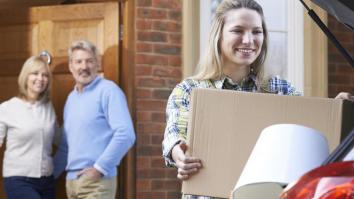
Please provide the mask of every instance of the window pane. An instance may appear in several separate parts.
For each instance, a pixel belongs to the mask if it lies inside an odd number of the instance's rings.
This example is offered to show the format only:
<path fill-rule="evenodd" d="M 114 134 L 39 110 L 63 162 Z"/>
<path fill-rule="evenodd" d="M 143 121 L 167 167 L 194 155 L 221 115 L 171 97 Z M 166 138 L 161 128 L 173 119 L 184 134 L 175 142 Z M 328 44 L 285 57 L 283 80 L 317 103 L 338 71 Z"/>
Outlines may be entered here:
<path fill-rule="evenodd" d="M 269 35 L 269 41 L 267 57 L 265 65 L 265 74 L 268 75 L 278 75 L 282 77 L 283 78 L 287 79 L 287 34 L 282 32 L 270 32 Z"/>
<path fill-rule="evenodd" d="M 265 17 L 266 23 L 269 30 L 287 30 L 287 8 L 288 8 L 287 4 L 287 0 L 259 0 L 258 3 L 262 6 Z"/>
<path fill-rule="evenodd" d="M 214 14 L 217 7 L 222 0 L 211 0 L 211 11 L 212 15 L 211 13 L 211 19 L 215 18 L 214 17 Z"/>

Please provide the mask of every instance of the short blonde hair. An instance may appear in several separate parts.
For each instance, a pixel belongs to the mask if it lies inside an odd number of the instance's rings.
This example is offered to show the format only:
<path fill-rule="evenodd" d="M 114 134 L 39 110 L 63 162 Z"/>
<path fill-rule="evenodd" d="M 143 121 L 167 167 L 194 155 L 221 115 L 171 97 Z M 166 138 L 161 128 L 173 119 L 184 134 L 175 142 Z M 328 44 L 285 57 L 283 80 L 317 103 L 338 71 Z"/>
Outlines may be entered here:
<path fill-rule="evenodd" d="M 20 98 L 28 98 L 27 85 L 28 76 L 32 73 L 44 67 L 47 70 L 49 75 L 48 82 L 46 89 L 40 94 L 38 100 L 47 102 L 49 100 L 51 83 L 52 81 L 52 76 L 48 63 L 40 57 L 38 56 L 33 56 L 29 58 L 28 58 L 23 65 L 20 73 L 18 78 L 19 94 L 18 94 Z"/>
<path fill-rule="evenodd" d="M 228 11 L 244 8 L 256 11 L 261 17 L 262 23 L 263 33 L 264 39 L 259 56 L 256 59 L 250 66 L 253 68 L 253 72 L 257 77 L 258 80 L 261 81 L 263 74 L 263 66 L 266 56 L 267 52 L 268 40 L 268 35 L 267 28 L 265 23 L 264 16 L 262 8 L 256 1 L 252 0 L 223 0 L 217 8 L 214 19 L 212 23 L 211 30 L 209 36 L 209 40 L 206 52 L 204 56 L 199 61 L 196 74 L 193 78 L 202 80 L 209 79 L 218 79 L 222 78 L 223 74 L 223 62 L 221 54 L 221 47 L 222 33 L 225 22 L 225 16 Z"/>

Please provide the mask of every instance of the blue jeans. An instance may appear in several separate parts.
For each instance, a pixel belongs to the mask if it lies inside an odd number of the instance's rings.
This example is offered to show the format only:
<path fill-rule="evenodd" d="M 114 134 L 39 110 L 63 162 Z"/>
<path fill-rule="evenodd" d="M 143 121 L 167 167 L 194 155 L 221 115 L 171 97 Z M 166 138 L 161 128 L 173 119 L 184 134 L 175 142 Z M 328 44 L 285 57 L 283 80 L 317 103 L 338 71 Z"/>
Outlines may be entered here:
<path fill-rule="evenodd" d="M 4 180 L 4 184 L 5 190 L 7 197 L 7 199 L 55 199 L 55 187 L 54 178 L 53 176 L 47 177 L 36 178 L 28 177 L 16 176 L 12 176 L 14 177 L 5 177 Z"/>

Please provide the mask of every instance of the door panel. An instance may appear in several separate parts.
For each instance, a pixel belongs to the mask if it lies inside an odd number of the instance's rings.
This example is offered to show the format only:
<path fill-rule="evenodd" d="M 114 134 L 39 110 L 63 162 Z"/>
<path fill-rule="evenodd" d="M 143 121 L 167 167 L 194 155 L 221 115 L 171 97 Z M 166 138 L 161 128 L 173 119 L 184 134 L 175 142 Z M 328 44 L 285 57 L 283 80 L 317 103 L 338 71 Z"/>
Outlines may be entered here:
<path fill-rule="evenodd" d="M 74 81 L 68 69 L 68 64 L 67 49 L 73 40 L 82 39 L 89 40 L 97 46 L 102 66 L 99 71 L 101 75 L 118 83 L 119 71 L 119 11 L 118 2 L 111 2 L 107 3 L 95 3 L 52 6 L 46 6 L 27 8 L 17 8 L 16 12 L 4 9 L 0 10 L 0 41 L 2 45 L 0 47 L 0 103 L 5 100 L 17 94 L 17 77 L 24 62 L 30 55 L 37 55 L 43 50 L 49 51 L 52 56 L 52 61 L 51 68 L 53 72 L 53 78 L 51 96 L 59 121 L 62 122 L 62 112 L 65 101 L 68 94 L 74 87 Z M 57 198 L 65 199 L 65 181 L 63 176 L 57 188 Z M 1 186 L 0 191 L 0 198 L 5 198 L 4 192 Z M 2 147 L 0 155 L 2 166 L 2 156 L 4 149 Z M 0 186 L 3 180 L 0 179 Z"/>

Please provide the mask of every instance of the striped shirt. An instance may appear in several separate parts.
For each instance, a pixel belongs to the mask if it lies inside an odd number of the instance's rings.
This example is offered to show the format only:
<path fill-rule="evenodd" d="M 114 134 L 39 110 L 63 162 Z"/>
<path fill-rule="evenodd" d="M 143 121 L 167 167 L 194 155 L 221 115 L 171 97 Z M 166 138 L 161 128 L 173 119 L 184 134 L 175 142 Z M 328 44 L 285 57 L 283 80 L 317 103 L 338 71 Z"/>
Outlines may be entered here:
<path fill-rule="evenodd" d="M 170 167 L 177 167 L 171 156 L 172 148 L 181 141 L 185 141 L 187 137 L 187 129 L 188 123 L 191 93 L 194 88 L 205 88 L 226 89 L 238 91 L 255 92 L 263 92 L 284 95 L 300 95 L 290 83 L 278 77 L 271 77 L 265 84 L 259 85 L 256 84 L 256 78 L 254 75 L 250 75 L 242 80 L 240 84 L 233 83 L 231 79 L 227 77 L 217 80 L 204 80 L 186 79 L 176 86 L 169 97 L 166 109 L 166 118 L 167 122 L 162 145 L 163 155 L 166 165 Z M 212 197 L 187 195 L 183 195 L 182 199 L 212 199 Z"/>

